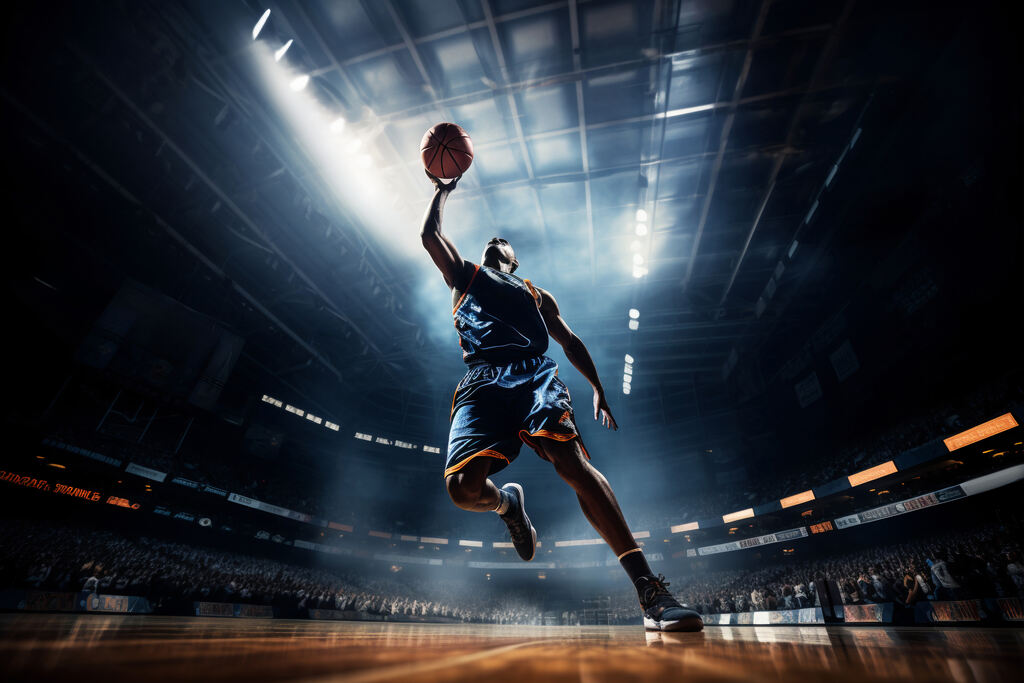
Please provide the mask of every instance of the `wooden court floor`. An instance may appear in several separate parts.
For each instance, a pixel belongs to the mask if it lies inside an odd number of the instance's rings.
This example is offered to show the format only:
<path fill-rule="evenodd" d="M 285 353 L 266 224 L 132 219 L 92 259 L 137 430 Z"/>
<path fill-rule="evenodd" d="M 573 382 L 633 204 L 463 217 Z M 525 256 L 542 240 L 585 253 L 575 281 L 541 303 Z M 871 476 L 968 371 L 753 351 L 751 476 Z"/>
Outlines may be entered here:
<path fill-rule="evenodd" d="M 1016 629 L 980 629 L 813 627 L 709 627 L 701 634 L 646 633 L 641 627 L 548 627 L 410 624 L 87 615 L 0 614 L 0 681 L 222 681 L 451 682 L 455 681 L 533 683 L 563 682 L 612 683 L 635 681 L 876 681 L 1024 681 L 1024 631 Z"/>

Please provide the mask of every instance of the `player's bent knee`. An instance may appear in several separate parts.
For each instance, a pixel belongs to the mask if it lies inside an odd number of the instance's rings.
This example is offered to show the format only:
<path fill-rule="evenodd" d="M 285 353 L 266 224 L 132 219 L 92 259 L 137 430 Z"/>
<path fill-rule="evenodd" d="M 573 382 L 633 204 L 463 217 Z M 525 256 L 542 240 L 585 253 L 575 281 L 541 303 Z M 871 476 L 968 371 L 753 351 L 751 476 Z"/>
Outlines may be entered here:
<path fill-rule="evenodd" d="M 445 479 L 446 489 L 451 500 L 458 507 L 465 509 L 471 509 L 475 506 L 479 499 L 481 491 L 481 487 L 472 482 L 462 472 L 458 472 L 447 476 Z"/>

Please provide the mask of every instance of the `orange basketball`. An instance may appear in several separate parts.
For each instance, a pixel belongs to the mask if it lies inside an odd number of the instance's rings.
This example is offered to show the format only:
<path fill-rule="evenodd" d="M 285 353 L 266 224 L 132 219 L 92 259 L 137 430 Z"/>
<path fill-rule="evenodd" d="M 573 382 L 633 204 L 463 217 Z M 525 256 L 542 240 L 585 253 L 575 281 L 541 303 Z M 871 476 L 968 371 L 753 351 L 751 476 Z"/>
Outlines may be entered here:
<path fill-rule="evenodd" d="M 436 177 L 446 179 L 458 177 L 468 169 L 473 159 L 473 146 L 470 137 L 462 127 L 453 123 L 443 122 L 435 125 L 425 133 L 421 142 L 421 158 L 425 168 Z"/>

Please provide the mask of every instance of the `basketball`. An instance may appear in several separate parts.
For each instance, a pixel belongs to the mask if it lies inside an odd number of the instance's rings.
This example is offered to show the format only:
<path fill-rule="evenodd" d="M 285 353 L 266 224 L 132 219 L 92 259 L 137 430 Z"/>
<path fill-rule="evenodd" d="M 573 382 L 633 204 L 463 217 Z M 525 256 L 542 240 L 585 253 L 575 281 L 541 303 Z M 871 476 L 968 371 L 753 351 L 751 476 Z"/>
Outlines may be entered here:
<path fill-rule="evenodd" d="M 447 179 L 460 176 L 469 168 L 473 159 L 473 144 L 467 132 L 460 126 L 453 123 L 443 122 L 435 125 L 425 133 L 421 142 L 421 159 L 427 171 L 438 178 Z"/>

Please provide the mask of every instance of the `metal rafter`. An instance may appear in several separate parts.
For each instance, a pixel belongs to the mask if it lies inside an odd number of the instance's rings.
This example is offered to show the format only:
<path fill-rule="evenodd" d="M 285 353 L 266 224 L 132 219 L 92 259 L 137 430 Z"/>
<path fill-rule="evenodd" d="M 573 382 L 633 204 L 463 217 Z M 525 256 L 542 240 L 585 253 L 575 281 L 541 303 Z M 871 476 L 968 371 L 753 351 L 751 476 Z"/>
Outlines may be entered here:
<path fill-rule="evenodd" d="M 752 63 L 756 42 L 761 33 L 771 5 L 771 0 L 763 0 L 758 16 L 751 34 L 749 46 L 745 54 L 743 65 L 735 86 L 731 105 L 720 135 L 718 151 L 712 168 L 708 186 L 697 227 L 690 256 L 682 283 L 682 290 L 686 290 L 690 281 L 715 191 L 738 106 Z"/>
<path fill-rule="evenodd" d="M 813 91 L 830 61 L 846 22 L 852 11 L 856 0 L 847 0 L 826 43 L 823 47 L 811 76 L 807 90 L 796 107 L 788 129 L 784 144 L 785 151 L 777 156 L 771 171 L 765 192 L 728 281 L 718 303 L 719 308 L 723 306 L 733 286 L 775 188 L 779 174 L 791 147 L 795 141 L 803 111 Z"/>
<path fill-rule="evenodd" d="M 528 179 L 533 190 L 531 194 L 541 223 L 545 244 L 547 244 L 548 233 L 546 219 L 537 189 L 533 183 L 536 179 L 530 154 L 526 141 L 514 95 L 511 90 L 507 90 L 505 94 L 521 154 L 526 165 Z M 504 83 L 510 82 L 507 64 L 497 31 L 497 27 L 490 5 L 490 0 L 481 0 L 481 6 L 485 15 L 485 20 L 498 64 L 501 77 Z"/>
<path fill-rule="evenodd" d="M 592 195 L 590 179 L 590 170 L 582 77 L 575 82 L 579 132 L 583 171 L 585 175 L 584 185 L 591 274 L 591 285 L 595 285 L 596 277 L 596 253 Z M 581 68 L 579 27 L 577 0 L 569 0 L 569 19 L 574 71 L 579 72 Z"/>

